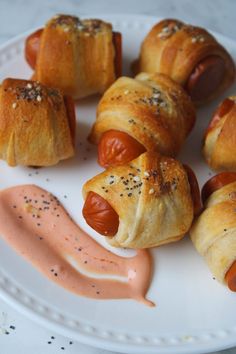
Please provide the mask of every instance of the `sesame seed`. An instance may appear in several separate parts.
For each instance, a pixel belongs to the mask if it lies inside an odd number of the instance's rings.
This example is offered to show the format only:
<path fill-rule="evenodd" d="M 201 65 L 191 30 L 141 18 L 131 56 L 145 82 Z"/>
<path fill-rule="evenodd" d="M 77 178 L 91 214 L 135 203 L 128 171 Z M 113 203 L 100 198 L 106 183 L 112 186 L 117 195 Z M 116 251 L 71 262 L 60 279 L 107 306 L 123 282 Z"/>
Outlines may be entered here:
<path fill-rule="evenodd" d="M 126 96 L 129 92 L 129 90 L 125 90 L 124 93 Z"/>
<path fill-rule="evenodd" d="M 155 192 L 153 188 L 152 187 L 149 191 L 149 194 L 153 194 Z"/>
<path fill-rule="evenodd" d="M 16 109 L 17 105 L 17 103 L 15 102 L 12 104 L 12 108 L 15 109 Z"/>
<path fill-rule="evenodd" d="M 199 40 L 200 42 L 204 42 L 205 40 L 202 36 Z"/>
<path fill-rule="evenodd" d="M 165 102 L 161 102 L 160 105 L 160 107 L 166 107 L 166 103 Z"/>
<path fill-rule="evenodd" d="M 169 27 L 167 26 L 162 28 L 162 32 L 166 33 L 169 32 Z"/>
<path fill-rule="evenodd" d="M 26 87 L 30 89 L 32 88 L 32 84 L 30 83 L 28 83 Z"/>
<path fill-rule="evenodd" d="M 191 40 L 192 43 L 196 43 L 197 42 L 197 38 L 193 37 Z"/>
<path fill-rule="evenodd" d="M 39 94 L 37 97 L 37 101 L 40 102 L 42 101 L 42 98 Z"/>
<path fill-rule="evenodd" d="M 136 182 L 139 182 L 140 181 L 140 177 L 138 176 L 136 176 L 132 179 Z"/>
<path fill-rule="evenodd" d="M 150 177 L 150 176 L 149 172 L 145 171 L 144 172 L 144 176 L 146 177 Z"/>

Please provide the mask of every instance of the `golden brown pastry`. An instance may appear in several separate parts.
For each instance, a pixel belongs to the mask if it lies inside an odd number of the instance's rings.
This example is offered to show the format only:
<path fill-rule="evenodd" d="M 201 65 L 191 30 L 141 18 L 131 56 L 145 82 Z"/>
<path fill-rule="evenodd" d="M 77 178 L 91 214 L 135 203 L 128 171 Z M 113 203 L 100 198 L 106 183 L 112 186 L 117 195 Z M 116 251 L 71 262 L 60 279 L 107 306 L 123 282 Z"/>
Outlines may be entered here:
<path fill-rule="evenodd" d="M 189 25 L 177 20 L 171 19 L 167 19 L 160 22 L 154 26 L 145 38 L 141 47 L 139 58 L 134 65 L 134 72 L 157 72 L 166 74 L 185 88 L 190 95 L 194 102 L 198 105 L 202 104 L 214 98 L 230 86 L 233 82 L 235 78 L 235 65 L 230 55 L 216 40 L 209 32 L 202 28 Z"/>
<path fill-rule="evenodd" d="M 189 97 L 180 85 L 176 83 L 165 75 L 159 74 L 151 74 L 141 73 L 134 78 L 122 77 L 117 80 L 105 93 L 99 103 L 97 110 L 97 117 L 89 137 L 90 142 L 98 145 L 98 162 L 104 167 L 119 165 L 130 161 L 138 156 L 145 151 L 157 151 L 166 155 L 175 156 L 180 149 L 184 141 L 194 125 L 195 119 L 195 109 Z"/>
<path fill-rule="evenodd" d="M 205 209 L 196 220 L 193 225 L 190 232 L 193 243 L 199 253 L 203 256 L 215 278 L 219 281 L 227 285 L 232 291 L 236 291 L 236 173 L 225 172 L 217 175 L 210 179 L 203 187 L 202 194 Z"/>
<path fill-rule="evenodd" d="M 189 172 L 177 161 L 169 157 L 165 157 L 157 153 L 151 152 L 146 152 L 128 164 L 121 166 L 111 167 L 106 170 L 85 183 L 83 187 L 83 194 L 85 201 L 83 209 L 83 215 L 87 223 L 100 234 L 105 235 L 109 243 L 116 247 L 141 248 L 146 248 L 160 245 L 178 240 L 182 238 L 190 228 L 192 222 L 196 204 L 193 200 L 199 199 L 199 192 L 197 182 L 191 183 L 195 178 L 194 173 L 189 179 Z"/>
<path fill-rule="evenodd" d="M 47 166 L 56 164 L 61 160 L 66 159 L 74 155 L 75 116 L 73 102 L 69 97 L 63 97 L 60 91 L 52 88 L 48 88 L 36 82 L 24 80 L 12 79 L 8 78 L 3 81 L 0 87 L 0 158 L 4 160 L 11 166 L 21 165 L 32 166 Z"/>
<path fill-rule="evenodd" d="M 225 99 L 219 106 L 215 112 L 205 134 L 204 141 L 203 150 L 204 156 L 207 162 L 212 169 L 217 170 L 223 170 L 236 171 L 236 103 L 236 96 L 232 96 Z"/>
<path fill-rule="evenodd" d="M 78 17 L 65 15 L 57 15 L 50 20 L 43 29 L 38 30 L 27 38 L 25 49 L 25 57 L 31 67 L 36 69 L 33 78 L 48 86 L 57 87 L 63 91 L 66 95 L 70 95 L 75 99 L 98 93 L 102 93 L 114 82 L 117 77 L 121 75 L 121 34 L 116 32 L 112 32 L 112 25 L 100 20 L 90 19 L 80 20 Z"/>

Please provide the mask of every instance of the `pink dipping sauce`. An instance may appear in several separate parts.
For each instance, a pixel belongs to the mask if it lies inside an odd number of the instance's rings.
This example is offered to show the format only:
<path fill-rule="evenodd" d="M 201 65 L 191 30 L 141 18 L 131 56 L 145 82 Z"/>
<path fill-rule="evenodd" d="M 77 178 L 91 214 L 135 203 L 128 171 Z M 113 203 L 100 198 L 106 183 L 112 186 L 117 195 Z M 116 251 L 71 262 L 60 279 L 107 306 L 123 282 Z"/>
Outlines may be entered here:
<path fill-rule="evenodd" d="M 112 299 L 131 298 L 150 306 L 156 306 L 153 302 L 147 300 L 145 296 L 150 284 L 152 273 L 152 261 L 148 250 L 138 250 L 136 255 L 131 258 L 120 257 L 112 253 L 101 246 L 82 230 L 72 219 L 55 196 L 35 185 L 21 185 L 0 191 L 0 234 L 3 239 L 22 256 L 32 263 L 36 268 L 53 281 L 72 292 L 84 296 L 97 299 Z M 71 265 L 68 258 L 82 270 L 99 274 L 100 278 L 85 275 Z M 107 275 L 125 277 L 127 281 L 123 281 L 107 278 Z"/>

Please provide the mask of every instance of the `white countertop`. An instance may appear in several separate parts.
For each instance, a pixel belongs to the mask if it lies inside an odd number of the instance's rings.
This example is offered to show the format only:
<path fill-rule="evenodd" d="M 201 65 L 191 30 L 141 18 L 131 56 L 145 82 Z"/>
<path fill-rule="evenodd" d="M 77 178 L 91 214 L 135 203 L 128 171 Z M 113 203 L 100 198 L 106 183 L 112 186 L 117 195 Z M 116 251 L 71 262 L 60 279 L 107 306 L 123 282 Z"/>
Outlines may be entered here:
<path fill-rule="evenodd" d="M 167 17 L 178 18 L 190 23 L 199 25 L 221 33 L 236 39 L 236 28 L 235 24 L 236 4 L 236 0 L 147 0 L 143 1 L 139 0 L 62 0 L 42 0 L 38 1 L 32 0 L 0 0 L 0 45 L 9 39 L 23 32 L 44 24 L 51 16 L 57 13 L 64 13 L 80 15 L 92 14 L 99 17 L 99 13 L 126 13 L 147 14 Z M 0 300 L 0 354 L 32 354 L 53 354 L 65 352 L 71 354 L 77 353 L 90 354 L 108 354 L 107 351 L 91 348 L 75 342 L 51 332 L 28 320 Z M 236 354 L 236 348 L 218 352 L 223 354 Z"/>

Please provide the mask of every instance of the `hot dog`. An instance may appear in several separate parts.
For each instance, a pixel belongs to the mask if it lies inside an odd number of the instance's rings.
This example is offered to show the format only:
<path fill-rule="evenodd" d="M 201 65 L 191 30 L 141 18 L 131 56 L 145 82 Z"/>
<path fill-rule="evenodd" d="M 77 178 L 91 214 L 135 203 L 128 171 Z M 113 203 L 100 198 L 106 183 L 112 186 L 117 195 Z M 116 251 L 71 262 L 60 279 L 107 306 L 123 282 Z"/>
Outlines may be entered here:
<path fill-rule="evenodd" d="M 188 177 L 189 185 L 190 185 L 191 193 L 192 198 L 194 207 L 194 215 L 198 215 L 200 213 L 202 206 L 201 204 L 200 191 L 197 179 L 195 174 L 191 168 L 187 165 L 183 165 L 187 173 Z"/>
<path fill-rule="evenodd" d="M 223 172 L 214 176 L 205 183 L 202 189 L 201 195 L 203 204 L 208 199 L 211 194 L 224 186 L 228 184 L 236 181 L 236 172 Z"/>
<path fill-rule="evenodd" d="M 192 100 L 197 102 L 207 98 L 211 96 L 217 89 L 221 83 L 224 77 L 225 69 L 225 65 L 224 60 L 220 57 L 212 55 L 202 60 L 198 64 L 194 69 L 189 78 L 185 87 L 190 96 L 191 96 Z"/>
<path fill-rule="evenodd" d="M 101 166 L 106 168 L 110 166 L 116 166 L 121 165 L 128 162 L 137 157 L 141 154 L 146 151 L 143 145 L 142 146 L 139 142 L 129 135 L 127 133 L 115 130 L 109 130 L 103 134 L 99 142 L 98 147 L 98 161 Z"/>
<path fill-rule="evenodd" d="M 206 136 L 227 113 L 231 110 L 235 103 L 234 101 L 228 98 L 226 98 L 220 105 L 216 110 L 213 115 L 212 120 L 211 120 L 209 125 L 206 130 L 205 135 Z"/>
<path fill-rule="evenodd" d="M 39 29 L 27 37 L 25 45 L 25 59 L 32 69 L 35 69 L 37 58 L 38 51 L 40 46 L 40 39 L 43 32 L 43 29 Z"/>
<path fill-rule="evenodd" d="M 36 31 L 29 36 L 27 37 L 25 45 L 25 59 L 32 69 L 35 69 L 37 58 L 38 51 L 40 46 L 40 39 L 43 32 L 43 28 Z M 112 35 L 113 35 L 112 39 L 115 50 L 114 62 L 115 66 L 115 71 L 116 77 L 117 77 L 121 76 L 122 72 L 122 38 L 121 33 L 117 32 L 113 32 Z"/>
<path fill-rule="evenodd" d="M 236 292 L 236 262 L 235 260 L 226 274 L 225 276 L 225 280 L 227 284 L 229 289 L 235 292 Z"/>
<path fill-rule="evenodd" d="M 208 181 L 207 181 L 203 187 L 202 192 L 202 198 L 203 202 L 214 192 L 218 190 L 228 184 L 236 181 L 236 173 L 230 172 L 223 172 L 213 177 Z M 236 291 L 236 260 L 231 266 L 227 272 L 225 276 L 225 280 L 227 284 L 229 289 L 233 291 Z"/>
<path fill-rule="evenodd" d="M 96 231 L 102 235 L 112 237 L 117 233 L 119 225 L 119 217 L 115 210 L 111 206 L 106 200 L 96 193 L 93 192 L 89 192 L 83 207 L 82 213 L 87 223 Z"/>

